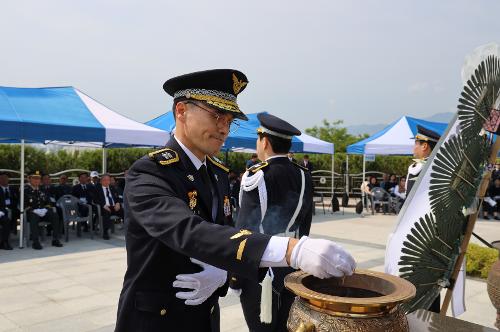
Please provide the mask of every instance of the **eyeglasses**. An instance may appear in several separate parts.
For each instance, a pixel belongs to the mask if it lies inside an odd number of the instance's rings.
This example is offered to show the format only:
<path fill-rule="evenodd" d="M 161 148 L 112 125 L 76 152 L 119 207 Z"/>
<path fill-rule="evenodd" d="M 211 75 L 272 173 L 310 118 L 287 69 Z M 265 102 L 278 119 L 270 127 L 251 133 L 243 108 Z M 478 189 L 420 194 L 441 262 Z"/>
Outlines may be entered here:
<path fill-rule="evenodd" d="M 224 126 L 229 129 L 229 134 L 234 133 L 239 129 L 240 125 L 240 121 L 236 119 L 230 120 L 226 120 L 222 113 L 216 112 L 203 107 L 199 104 L 191 101 L 188 101 L 184 103 L 187 104 L 191 104 L 204 111 L 210 114 L 215 120 L 217 126 Z"/>

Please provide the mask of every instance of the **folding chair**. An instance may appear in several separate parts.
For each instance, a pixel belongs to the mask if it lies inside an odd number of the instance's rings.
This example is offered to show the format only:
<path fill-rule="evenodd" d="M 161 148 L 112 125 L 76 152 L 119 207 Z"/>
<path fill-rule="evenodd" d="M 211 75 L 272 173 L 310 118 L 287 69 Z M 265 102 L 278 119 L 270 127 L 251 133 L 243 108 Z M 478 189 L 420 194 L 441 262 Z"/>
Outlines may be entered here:
<path fill-rule="evenodd" d="M 391 205 L 392 200 L 391 196 L 387 191 L 380 187 L 374 187 L 371 191 L 372 214 L 376 213 L 375 212 L 375 205 L 377 204 L 381 205 L 383 213 L 384 215 L 388 212 Z"/>
<path fill-rule="evenodd" d="M 93 234 L 92 211 L 92 205 L 88 204 L 83 204 L 88 207 L 88 216 L 81 216 L 79 212 L 79 207 L 82 203 L 75 197 L 71 195 L 64 195 L 59 198 L 55 205 L 62 209 L 63 222 L 65 234 L 65 241 L 68 242 L 69 240 L 69 224 L 72 223 L 77 225 L 79 223 L 89 223 L 90 227 L 90 234 L 92 240 L 93 238 Z"/>
<path fill-rule="evenodd" d="M 325 208 L 324 199 L 323 199 L 324 197 L 322 193 L 315 193 L 317 192 L 313 193 L 313 202 L 314 206 L 313 213 L 315 215 L 316 206 L 317 204 L 321 204 L 323 209 L 324 215 L 326 215 Z"/>

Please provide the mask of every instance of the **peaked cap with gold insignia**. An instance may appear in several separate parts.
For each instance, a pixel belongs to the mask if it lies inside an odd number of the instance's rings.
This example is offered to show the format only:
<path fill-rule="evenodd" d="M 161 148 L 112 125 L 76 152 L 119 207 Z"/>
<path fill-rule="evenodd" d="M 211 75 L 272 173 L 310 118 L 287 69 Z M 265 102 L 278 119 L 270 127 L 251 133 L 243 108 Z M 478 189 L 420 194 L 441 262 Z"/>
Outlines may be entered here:
<path fill-rule="evenodd" d="M 175 77 L 168 80 L 164 83 L 163 87 L 166 92 L 174 98 L 174 102 L 185 100 L 196 100 L 201 101 L 218 110 L 230 113 L 236 118 L 244 120 L 248 120 L 247 116 L 240 110 L 237 101 L 237 95 L 244 90 L 248 82 L 247 78 L 242 72 L 231 69 L 213 69 L 191 73 Z"/>
<path fill-rule="evenodd" d="M 420 125 L 417 125 L 417 133 L 415 137 L 412 138 L 419 141 L 428 142 L 432 142 L 436 143 L 440 140 L 440 135 L 434 131 L 424 127 Z"/>

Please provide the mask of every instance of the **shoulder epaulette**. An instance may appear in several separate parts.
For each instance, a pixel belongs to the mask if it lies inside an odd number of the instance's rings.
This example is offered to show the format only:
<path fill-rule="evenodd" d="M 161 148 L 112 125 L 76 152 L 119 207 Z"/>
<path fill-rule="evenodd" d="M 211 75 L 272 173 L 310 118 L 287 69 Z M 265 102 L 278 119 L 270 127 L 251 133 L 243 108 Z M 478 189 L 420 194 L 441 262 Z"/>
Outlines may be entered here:
<path fill-rule="evenodd" d="M 179 157 L 177 152 L 169 148 L 165 148 L 156 151 L 150 152 L 148 155 L 150 159 L 154 160 L 161 165 L 165 166 L 179 161 Z"/>
<path fill-rule="evenodd" d="M 211 162 L 211 163 L 225 171 L 227 173 L 229 172 L 229 168 L 224 165 L 220 160 L 215 157 L 211 157 L 207 156 L 208 160 L 212 161 Z"/>
<path fill-rule="evenodd" d="M 304 170 L 308 171 L 309 170 L 305 167 L 299 164 L 292 161 L 291 163 L 296 166 Z"/>
<path fill-rule="evenodd" d="M 255 173 L 261 169 L 262 169 L 269 165 L 268 162 L 265 161 L 254 165 L 248 169 L 249 172 L 254 173 Z"/>

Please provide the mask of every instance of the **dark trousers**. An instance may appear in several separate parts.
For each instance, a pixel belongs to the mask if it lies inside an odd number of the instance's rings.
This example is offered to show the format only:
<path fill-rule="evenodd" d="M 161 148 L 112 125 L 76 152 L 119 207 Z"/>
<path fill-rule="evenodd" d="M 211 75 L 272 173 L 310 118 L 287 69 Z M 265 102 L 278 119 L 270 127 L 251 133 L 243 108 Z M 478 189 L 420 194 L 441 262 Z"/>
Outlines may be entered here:
<path fill-rule="evenodd" d="M 53 212 L 52 208 L 47 208 L 47 212 L 44 217 L 40 217 L 32 211 L 28 211 L 27 217 L 29 222 L 30 226 L 31 237 L 33 241 L 39 241 L 39 222 L 47 222 L 51 225 L 52 229 L 52 236 L 54 240 L 59 239 L 61 232 L 62 224 L 56 213 Z"/>
<path fill-rule="evenodd" d="M 108 234 L 107 233 L 111 226 L 111 221 L 110 217 L 114 215 L 115 216 L 119 216 L 117 217 L 123 218 L 124 214 L 123 213 L 123 208 L 120 208 L 117 212 L 114 207 L 115 206 L 111 206 L 109 207 L 110 211 L 107 211 L 103 206 L 101 209 L 101 213 L 103 221 L 103 228 L 104 234 Z"/>
<path fill-rule="evenodd" d="M 10 207 L 11 213 L 10 225 L 10 229 L 15 235 L 17 232 L 17 220 L 19 219 L 20 215 L 20 210 L 16 207 L 12 207 L 8 206 L 9 209 Z"/>
<path fill-rule="evenodd" d="M 272 304 L 273 309 L 272 320 L 271 324 L 265 324 L 260 322 L 261 287 L 259 283 L 244 279 L 241 283 L 242 292 L 240 296 L 240 300 L 246 322 L 250 332 L 287 332 L 286 324 L 291 306 L 294 300 L 294 295 L 284 287 L 278 292 L 274 286 Z M 275 275 L 275 279 L 272 285 L 283 283 L 283 279 L 277 280 Z M 277 269 L 273 268 L 273 272 Z"/>
<path fill-rule="evenodd" d="M 11 223 L 9 219 L 5 214 L 4 216 L 0 218 L 0 243 L 8 243 L 9 239 L 9 235 L 11 230 Z"/>
<path fill-rule="evenodd" d="M 87 217 L 89 213 L 89 208 L 87 205 L 79 204 L 78 203 L 79 215 L 83 217 Z M 92 217 L 93 227 L 94 231 L 96 229 L 97 213 L 97 206 L 93 204 L 92 205 L 93 215 Z M 86 224 L 84 226 L 85 231 L 88 231 L 88 227 L 91 226 Z M 81 227 L 79 222 L 77 226 L 77 227 Z"/>

